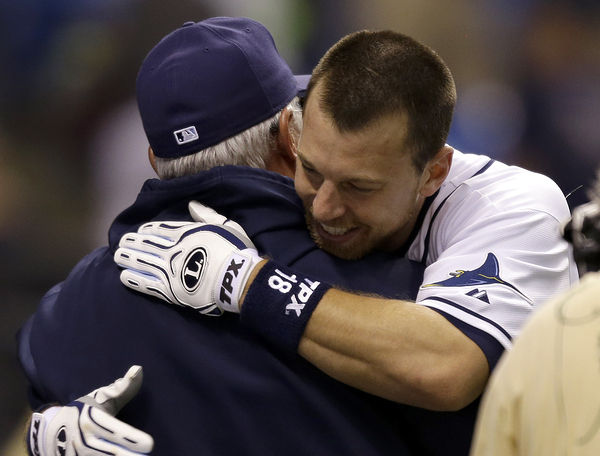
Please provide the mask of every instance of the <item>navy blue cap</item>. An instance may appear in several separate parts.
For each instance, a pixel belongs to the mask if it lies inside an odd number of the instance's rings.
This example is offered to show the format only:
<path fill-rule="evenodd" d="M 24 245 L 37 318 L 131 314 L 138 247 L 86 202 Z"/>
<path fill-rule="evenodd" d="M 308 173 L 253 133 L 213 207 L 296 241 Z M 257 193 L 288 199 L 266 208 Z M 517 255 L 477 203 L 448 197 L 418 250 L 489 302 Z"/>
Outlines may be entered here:
<path fill-rule="evenodd" d="M 157 157 L 173 158 L 191 154 L 229 138 L 271 117 L 286 106 L 298 93 L 306 89 L 309 76 L 295 77 L 287 64 L 279 54 L 271 34 L 262 24 L 247 18 L 215 17 L 197 23 L 188 22 L 162 39 L 147 55 L 139 71 L 136 83 L 137 101 L 144 128 L 151 147 Z"/>

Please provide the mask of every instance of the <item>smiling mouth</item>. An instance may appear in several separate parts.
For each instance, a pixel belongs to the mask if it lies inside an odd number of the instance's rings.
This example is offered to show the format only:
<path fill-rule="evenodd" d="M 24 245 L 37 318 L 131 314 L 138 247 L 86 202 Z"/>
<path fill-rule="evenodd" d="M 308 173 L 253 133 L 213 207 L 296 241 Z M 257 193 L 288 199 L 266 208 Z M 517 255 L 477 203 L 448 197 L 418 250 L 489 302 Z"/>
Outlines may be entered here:
<path fill-rule="evenodd" d="M 354 227 L 342 227 L 330 226 L 320 223 L 316 223 L 317 228 L 320 236 L 326 239 L 337 241 L 342 241 L 346 240 L 352 236 L 358 228 L 353 226 Z"/>
<path fill-rule="evenodd" d="M 320 224 L 321 228 L 326 232 L 331 235 L 335 236 L 339 236 L 345 234 L 353 228 L 350 227 L 345 228 L 343 227 L 338 227 L 323 225 L 325 224 Z"/>

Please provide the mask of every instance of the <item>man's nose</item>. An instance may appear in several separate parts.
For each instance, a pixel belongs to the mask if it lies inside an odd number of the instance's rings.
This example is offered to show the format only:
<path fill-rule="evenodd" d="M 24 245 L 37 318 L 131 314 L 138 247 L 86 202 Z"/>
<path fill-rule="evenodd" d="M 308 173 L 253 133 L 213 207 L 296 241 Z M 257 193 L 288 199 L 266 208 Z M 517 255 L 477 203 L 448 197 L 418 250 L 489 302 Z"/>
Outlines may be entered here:
<path fill-rule="evenodd" d="M 312 203 L 312 211 L 313 217 L 320 221 L 326 221 L 335 219 L 343 215 L 345 211 L 345 207 L 340 194 L 335 185 L 329 182 L 325 181 L 321 185 L 317 191 Z"/>

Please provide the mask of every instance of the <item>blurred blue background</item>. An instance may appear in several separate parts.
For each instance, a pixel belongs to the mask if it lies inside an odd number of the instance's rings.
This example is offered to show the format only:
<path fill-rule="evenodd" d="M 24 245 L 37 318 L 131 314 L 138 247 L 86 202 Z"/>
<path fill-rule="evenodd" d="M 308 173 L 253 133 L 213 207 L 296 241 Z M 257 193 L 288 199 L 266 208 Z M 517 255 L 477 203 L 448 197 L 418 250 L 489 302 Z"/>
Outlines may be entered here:
<path fill-rule="evenodd" d="M 146 143 L 133 99 L 136 72 L 147 51 L 163 36 L 186 21 L 220 15 L 249 16 L 265 24 L 272 33 L 280 51 L 296 73 L 309 73 L 326 49 L 349 31 L 388 28 L 409 34 L 436 49 L 453 71 L 458 88 L 458 103 L 449 143 L 462 151 L 480 153 L 547 174 L 555 180 L 566 195 L 581 185 L 568 199 L 572 207 L 587 201 L 585 189 L 590 186 L 600 159 L 600 3 L 595 0 L 550 1 L 532 0 L 457 0 L 442 2 L 435 0 L 195 0 L 0 0 L 0 281 L 2 288 L 0 331 L 0 447 L 17 426 L 26 404 L 25 385 L 16 361 L 15 333 L 46 290 L 53 284 L 63 279 L 75 262 L 90 249 L 105 243 L 107 226 L 117 213 L 132 202 L 144 179 L 154 176 L 146 160 Z"/>

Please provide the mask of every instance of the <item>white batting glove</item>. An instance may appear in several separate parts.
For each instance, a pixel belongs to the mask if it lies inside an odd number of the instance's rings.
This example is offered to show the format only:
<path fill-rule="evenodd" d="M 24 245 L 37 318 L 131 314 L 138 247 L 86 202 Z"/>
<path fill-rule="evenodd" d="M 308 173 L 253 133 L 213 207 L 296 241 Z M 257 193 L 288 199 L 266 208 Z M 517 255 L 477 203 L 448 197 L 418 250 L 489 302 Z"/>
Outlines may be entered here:
<path fill-rule="evenodd" d="M 118 456 L 147 455 L 152 450 L 154 442 L 150 435 L 123 422 L 114 417 L 125 404 L 138 393 L 143 377 L 143 372 L 141 366 L 132 366 L 123 377 L 111 384 L 100 388 L 64 406 L 53 406 L 40 413 L 33 413 L 29 433 L 29 446 L 30 454 L 36 456 L 104 456 L 108 454 Z"/>
<path fill-rule="evenodd" d="M 120 279 L 123 284 L 134 290 L 160 298 L 170 303 L 193 308 L 206 315 L 219 316 L 225 311 L 239 313 L 239 301 L 250 273 L 261 260 L 251 241 L 240 228 L 241 232 L 226 225 L 186 222 L 150 222 L 140 227 L 137 233 L 129 233 L 122 236 L 119 249 L 115 252 L 114 259 L 117 264 L 125 269 L 121 272 Z"/>

